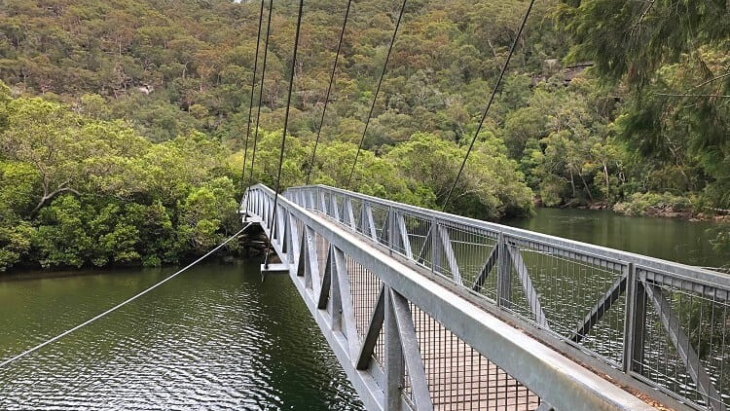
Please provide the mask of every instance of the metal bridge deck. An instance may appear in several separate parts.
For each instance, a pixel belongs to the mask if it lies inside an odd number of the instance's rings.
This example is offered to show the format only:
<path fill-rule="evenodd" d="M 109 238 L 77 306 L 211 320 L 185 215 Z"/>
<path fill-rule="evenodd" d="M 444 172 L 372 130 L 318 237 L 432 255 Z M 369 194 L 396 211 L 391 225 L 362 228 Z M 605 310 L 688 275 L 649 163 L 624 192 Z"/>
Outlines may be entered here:
<path fill-rule="evenodd" d="M 730 369 L 723 366 L 730 356 L 730 277 L 697 268 L 401 204 L 325 186 L 298 187 L 287 190 L 274 211 L 274 193 L 263 185 L 249 187 L 241 208 L 261 224 L 337 358 L 369 410 L 537 410 L 541 411 L 650 410 L 654 408 L 618 386 L 625 386 L 673 409 L 725 411 L 730 403 Z"/>
<path fill-rule="evenodd" d="M 435 409 L 459 411 L 464 410 L 482 410 L 533 411 L 540 405 L 540 398 L 508 374 L 451 333 L 434 319 L 411 307 L 412 317 L 423 363 Z M 369 303 L 364 296 L 370 295 L 368 281 L 357 265 L 352 263 L 347 266 L 354 306 L 363 307 Z M 369 318 L 356 318 L 356 322 L 364 329 Z M 326 242 L 319 240 L 318 248 L 326 250 Z M 377 358 L 382 358 L 382 353 L 376 353 Z M 320 260 L 320 265 L 324 267 L 325 261 Z"/>

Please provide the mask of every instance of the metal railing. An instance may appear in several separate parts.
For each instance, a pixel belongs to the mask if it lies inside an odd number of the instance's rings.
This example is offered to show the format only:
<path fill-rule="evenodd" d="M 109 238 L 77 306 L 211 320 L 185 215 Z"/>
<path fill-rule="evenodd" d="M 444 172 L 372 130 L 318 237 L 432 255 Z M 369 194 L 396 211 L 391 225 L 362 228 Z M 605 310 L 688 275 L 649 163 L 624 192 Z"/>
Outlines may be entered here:
<path fill-rule="evenodd" d="M 565 342 L 572 348 L 597 359 L 695 409 L 725 411 L 730 403 L 730 304 L 728 300 L 730 276 L 680 264 L 407 205 L 325 186 L 309 186 L 288 189 L 284 196 L 298 205 L 323 214 L 416 265 L 451 282 L 454 286 L 526 321 L 543 331 L 545 336 Z"/>
<path fill-rule="evenodd" d="M 526 288 L 524 279 L 506 284 L 489 273 L 511 261 L 526 274 L 537 261 L 527 254 L 565 259 L 574 256 L 560 248 L 548 250 L 533 247 L 534 238 L 505 238 L 503 233 L 473 227 L 467 219 L 448 221 L 441 215 L 410 207 L 323 187 L 312 187 L 288 190 L 286 198 L 280 198 L 274 211 L 274 193 L 263 185 L 248 188 L 240 209 L 251 219 L 260 223 L 327 341 L 369 410 L 432 409 L 485 410 L 569 410 L 653 410 L 650 406 L 566 358 L 475 305 L 454 290 L 424 276 L 423 268 L 452 279 L 478 295 L 486 295 L 518 314 L 539 306 L 538 295 L 520 299 L 516 295 L 524 290 L 536 290 L 539 284 Z M 619 278 L 624 272 L 607 263 L 601 271 Z M 410 265 L 393 257 L 381 244 L 412 261 Z M 545 303 L 545 324 L 550 325 L 553 306 Z M 339 222 L 323 217 L 323 212 Z M 520 274 L 502 272 L 501 276 Z M 502 288 L 487 293 L 498 285 Z M 362 233 L 371 241 L 363 241 Z"/>

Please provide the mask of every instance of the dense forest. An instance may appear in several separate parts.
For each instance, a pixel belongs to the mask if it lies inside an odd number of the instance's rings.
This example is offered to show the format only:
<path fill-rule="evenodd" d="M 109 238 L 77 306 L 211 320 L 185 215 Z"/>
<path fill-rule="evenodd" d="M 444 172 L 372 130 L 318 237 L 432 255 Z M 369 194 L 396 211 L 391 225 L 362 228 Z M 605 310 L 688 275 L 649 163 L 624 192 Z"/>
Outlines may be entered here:
<path fill-rule="evenodd" d="M 237 202 L 249 181 L 275 185 L 296 24 L 297 1 L 275 0 L 268 46 L 262 40 L 256 79 L 260 80 L 263 51 L 267 50 L 265 81 L 254 93 L 254 120 L 260 106 L 259 132 L 247 132 L 261 2 L 217 0 L 5 0 L 0 3 L 0 195 L 0 271 L 21 264 L 48 267 L 119 264 L 161 265 L 200 254 L 237 228 Z M 609 207 L 628 214 L 703 215 L 730 209 L 730 4 L 719 0 L 537 0 L 490 113 L 446 210 L 485 219 L 531 214 L 534 205 Z M 522 0 L 409 0 L 352 180 L 348 179 L 393 33 L 401 1 L 365 0 L 353 2 L 315 161 L 312 156 L 347 1 L 306 0 L 295 74 L 282 186 L 319 182 L 428 207 L 440 207 L 451 187 L 529 2 Z M 259 137 L 252 174 L 242 172 L 244 146 Z M 730 229 L 719 225 L 716 246 L 730 249 Z"/>

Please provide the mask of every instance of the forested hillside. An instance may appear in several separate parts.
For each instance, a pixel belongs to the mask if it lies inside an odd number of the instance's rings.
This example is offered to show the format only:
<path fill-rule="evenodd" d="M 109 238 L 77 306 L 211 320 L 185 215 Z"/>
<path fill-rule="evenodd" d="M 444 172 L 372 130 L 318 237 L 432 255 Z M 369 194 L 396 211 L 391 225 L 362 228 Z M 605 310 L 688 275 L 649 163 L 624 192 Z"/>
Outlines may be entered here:
<path fill-rule="evenodd" d="M 158 265 L 199 253 L 234 229 L 256 46 L 260 2 L 132 0 L 6 0 L 0 4 L 0 79 L 7 85 L 0 90 L 0 270 L 23 261 L 50 266 L 123 263 Z M 730 67 L 728 11 L 725 1 L 658 0 L 651 3 L 609 0 L 537 0 L 509 70 L 447 210 L 486 219 L 531 213 L 534 198 L 549 206 L 607 205 L 633 214 L 659 209 L 698 210 L 730 207 Z M 361 0 L 353 4 L 315 163 L 311 158 L 347 1 L 306 0 L 289 125 L 283 185 L 302 184 L 311 170 L 311 182 L 329 184 L 429 207 L 440 207 L 454 179 L 528 4 L 522 0 L 409 0 L 352 182 L 346 184 L 402 3 L 391 0 Z M 254 179 L 273 186 L 283 125 L 296 19 L 297 1 L 274 1 Z"/>

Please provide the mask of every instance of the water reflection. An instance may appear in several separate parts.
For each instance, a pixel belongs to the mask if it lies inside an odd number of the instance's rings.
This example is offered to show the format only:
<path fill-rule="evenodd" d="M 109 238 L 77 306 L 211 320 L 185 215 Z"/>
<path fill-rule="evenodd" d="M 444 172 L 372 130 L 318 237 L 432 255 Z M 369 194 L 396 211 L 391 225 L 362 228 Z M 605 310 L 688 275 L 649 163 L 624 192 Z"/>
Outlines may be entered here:
<path fill-rule="evenodd" d="M 137 301 L 80 331 L 0 371 L 0 410 L 75 410 L 80 409 L 173 410 L 203 409 L 210 410 L 363 410 L 356 395 L 288 278 L 271 276 L 262 284 L 256 265 L 235 266 L 211 264 L 193 269 Z M 141 273 L 127 270 L 72 277 L 0 282 L 0 358 L 7 358 L 96 314 L 170 274 L 173 270 L 146 270 Z"/>
<path fill-rule="evenodd" d="M 588 210 L 539 208 L 534 218 L 508 221 L 509 225 L 543 233 L 659 258 L 692 265 L 719 267 L 728 263 L 714 250 L 710 241 L 715 238 L 712 230 L 716 225 L 710 222 L 693 222 L 677 219 L 622 216 L 607 210 Z"/>

